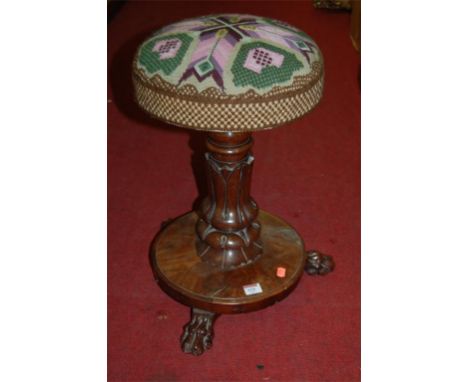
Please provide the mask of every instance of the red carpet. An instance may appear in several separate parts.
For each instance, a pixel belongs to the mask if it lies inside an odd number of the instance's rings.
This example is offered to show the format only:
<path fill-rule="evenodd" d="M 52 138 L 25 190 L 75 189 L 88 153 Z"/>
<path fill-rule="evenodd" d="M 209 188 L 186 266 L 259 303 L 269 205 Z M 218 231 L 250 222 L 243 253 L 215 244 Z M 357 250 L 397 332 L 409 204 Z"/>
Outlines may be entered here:
<path fill-rule="evenodd" d="M 358 80 L 359 56 L 353 49 L 349 36 L 349 15 L 315 10 L 310 2 L 186 2 L 128 2 L 110 23 L 108 29 L 109 94 L 108 113 L 108 381 L 319 381 L 348 382 L 360 380 L 360 94 Z M 306 117 L 285 127 L 255 134 L 255 161 L 252 194 L 260 207 L 283 217 L 300 232 L 308 249 L 314 248 L 334 256 L 337 266 L 334 273 L 322 278 L 304 277 L 295 291 L 285 300 L 265 310 L 241 315 L 223 315 L 216 321 L 214 347 L 199 358 L 182 353 L 178 345 L 182 327 L 189 319 L 189 309 L 166 296 L 155 283 L 148 258 L 149 245 L 162 221 L 190 210 L 198 192 L 192 166 L 198 167 L 198 154 L 202 142 L 200 134 L 169 126 L 148 118 L 134 105 L 130 77 L 130 64 L 137 45 L 149 32 L 178 19 L 217 12 L 250 13 L 281 19 L 297 26 L 313 36 L 323 52 L 326 72 L 325 95 L 320 105 Z"/>

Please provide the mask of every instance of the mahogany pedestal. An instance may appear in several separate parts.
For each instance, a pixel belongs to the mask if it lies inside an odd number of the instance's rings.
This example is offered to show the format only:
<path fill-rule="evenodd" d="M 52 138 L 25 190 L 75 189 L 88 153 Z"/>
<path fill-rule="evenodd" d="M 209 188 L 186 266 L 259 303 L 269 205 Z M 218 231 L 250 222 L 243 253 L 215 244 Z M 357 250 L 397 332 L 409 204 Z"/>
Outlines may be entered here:
<path fill-rule="evenodd" d="M 251 133 L 207 133 L 205 158 L 207 169 L 209 193 L 197 211 L 190 212 L 168 223 L 155 238 L 152 245 L 151 256 L 157 281 L 163 290 L 175 299 L 192 308 L 192 318 L 185 328 L 180 342 L 184 352 L 199 355 L 211 347 L 214 334 L 213 329 L 214 322 L 218 315 L 248 312 L 264 308 L 286 297 L 299 282 L 304 269 L 311 275 L 324 275 L 333 270 L 334 265 L 332 259 L 315 251 L 306 252 L 300 235 L 282 219 L 260 209 L 250 195 L 251 174 L 254 159 L 250 150 L 253 143 Z"/>

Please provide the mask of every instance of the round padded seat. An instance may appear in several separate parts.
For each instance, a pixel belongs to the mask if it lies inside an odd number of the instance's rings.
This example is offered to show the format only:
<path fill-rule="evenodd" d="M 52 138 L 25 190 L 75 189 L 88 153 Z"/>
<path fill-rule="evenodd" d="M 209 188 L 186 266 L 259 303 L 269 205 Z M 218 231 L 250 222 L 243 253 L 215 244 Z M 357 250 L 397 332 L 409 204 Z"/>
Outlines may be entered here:
<path fill-rule="evenodd" d="M 137 103 L 152 116 L 178 126 L 199 130 L 218 131 L 249 131 L 273 128 L 298 118 L 312 109 L 319 101 L 322 94 L 324 73 L 322 55 L 317 45 L 308 35 L 294 27 L 281 21 L 250 15 L 226 14 L 205 16 L 174 23 L 159 30 L 141 44 L 133 61 L 133 79 Z"/>

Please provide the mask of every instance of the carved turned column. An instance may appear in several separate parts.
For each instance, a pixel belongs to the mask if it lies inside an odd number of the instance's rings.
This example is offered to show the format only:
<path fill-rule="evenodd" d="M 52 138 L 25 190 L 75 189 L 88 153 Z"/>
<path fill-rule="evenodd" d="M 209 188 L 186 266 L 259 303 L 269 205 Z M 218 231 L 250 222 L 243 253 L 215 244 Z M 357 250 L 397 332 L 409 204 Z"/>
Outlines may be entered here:
<path fill-rule="evenodd" d="M 257 220 L 258 208 L 255 202 L 250 196 L 250 186 L 252 169 L 254 158 L 249 151 L 254 142 L 250 133 L 227 133 L 208 133 L 206 143 L 208 151 L 205 155 L 207 166 L 207 174 L 209 190 L 209 195 L 204 199 L 198 212 L 199 218 L 196 227 L 198 237 L 197 244 L 197 251 L 201 259 L 223 270 L 228 270 L 237 268 L 255 261 L 262 254 L 262 244 L 259 239 L 261 227 Z"/>

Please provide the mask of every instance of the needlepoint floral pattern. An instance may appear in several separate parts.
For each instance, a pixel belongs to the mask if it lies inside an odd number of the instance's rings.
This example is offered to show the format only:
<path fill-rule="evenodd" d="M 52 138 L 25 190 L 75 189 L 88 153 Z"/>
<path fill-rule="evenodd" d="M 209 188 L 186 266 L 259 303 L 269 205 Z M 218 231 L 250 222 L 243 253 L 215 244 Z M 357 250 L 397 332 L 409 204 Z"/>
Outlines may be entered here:
<path fill-rule="evenodd" d="M 184 20 L 161 29 L 142 44 L 137 53 L 136 66 L 150 79 L 155 77 L 177 88 L 190 85 L 200 92 L 212 88 L 226 95 L 239 95 L 251 90 L 261 95 L 276 87 L 293 85 L 295 78 L 311 74 L 315 63 L 321 62 L 321 55 L 315 42 L 305 33 L 290 25 L 280 21 L 249 15 L 214 15 Z"/>

